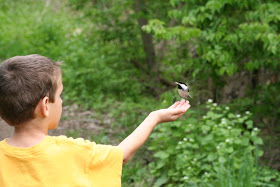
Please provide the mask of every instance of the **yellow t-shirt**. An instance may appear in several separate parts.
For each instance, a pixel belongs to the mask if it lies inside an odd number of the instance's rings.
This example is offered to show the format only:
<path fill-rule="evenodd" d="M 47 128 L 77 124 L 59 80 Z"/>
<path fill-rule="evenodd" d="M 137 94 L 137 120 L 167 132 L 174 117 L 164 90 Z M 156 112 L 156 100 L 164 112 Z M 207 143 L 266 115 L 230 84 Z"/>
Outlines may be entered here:
<path fill-rule="evenodd" d="M 123 158 L 123 154 L 120 148 L 115 146 L 101 145 L 96 144 L 96 143 L 84 140 L 82 138 L 74 139 L 63 136 L 54 137 L 50 136 L 46 136 L 43 141 L 39 144 L 29 148 L 23 148 L 13 147 L 7 144 L 6 140 L 0 141 L 0 187 L 22 187 L 26 186 L 31 187 L 35 186 L 46 187 L 66 187 L 70 186 L 97 187 L 110 187 L 121 186 L 121 178 Z"/>

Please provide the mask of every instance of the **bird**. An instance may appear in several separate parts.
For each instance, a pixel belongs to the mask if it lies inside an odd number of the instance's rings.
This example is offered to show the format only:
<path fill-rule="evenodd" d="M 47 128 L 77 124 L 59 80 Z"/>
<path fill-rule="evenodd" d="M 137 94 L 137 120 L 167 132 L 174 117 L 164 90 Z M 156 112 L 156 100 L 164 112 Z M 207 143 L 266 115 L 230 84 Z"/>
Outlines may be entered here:
<path fill-rule="evenodd" d="M 189 97 L 192 98 L 189 93 L 190 91 L 190 90 L 186 84 L 182 82 L 176 82 L 174 83 L 178 85 L 178 86 L 177 90 L 180 96 L 180 97 L 185 98 Z"/>

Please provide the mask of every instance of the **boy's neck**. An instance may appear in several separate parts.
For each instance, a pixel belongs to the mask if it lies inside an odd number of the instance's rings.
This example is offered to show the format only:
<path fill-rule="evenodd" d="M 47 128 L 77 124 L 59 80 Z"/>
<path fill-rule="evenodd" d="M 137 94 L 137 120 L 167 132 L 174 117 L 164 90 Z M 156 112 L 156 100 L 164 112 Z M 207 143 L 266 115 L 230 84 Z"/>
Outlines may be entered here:
<path fill-rule="evenodd" d="M 32 123 L 24 124 L 20 125 L 16 127 L 15 128 L 13 136 L 7 139 L 6 143 L 12 146 L 17 147 L 21 147 L 25 148 L 34 146 L 40 143 L 48 134 L 48 129 L 46 128 L 42 128 L 41 126 L 35 125 L 35 124 L 31 122 Z"/>

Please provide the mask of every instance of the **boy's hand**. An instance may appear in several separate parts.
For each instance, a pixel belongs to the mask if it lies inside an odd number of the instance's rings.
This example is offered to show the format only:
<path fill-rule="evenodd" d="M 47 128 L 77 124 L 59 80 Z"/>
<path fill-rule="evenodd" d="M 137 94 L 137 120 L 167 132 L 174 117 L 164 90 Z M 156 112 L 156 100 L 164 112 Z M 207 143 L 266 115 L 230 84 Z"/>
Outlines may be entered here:
<path fill-rule="evenodd" d="M 157 123 L 169 122 L 173 121 L 177 119 L 185 113 L 190 107 L 189 101 L 185 101 L 183 98 L 183 100 L 175 102 L 173 105 L 166 109 L 162 109 L 152 112 L 151 114 L 152 116 L 153 114 L 157 121 Z"/>

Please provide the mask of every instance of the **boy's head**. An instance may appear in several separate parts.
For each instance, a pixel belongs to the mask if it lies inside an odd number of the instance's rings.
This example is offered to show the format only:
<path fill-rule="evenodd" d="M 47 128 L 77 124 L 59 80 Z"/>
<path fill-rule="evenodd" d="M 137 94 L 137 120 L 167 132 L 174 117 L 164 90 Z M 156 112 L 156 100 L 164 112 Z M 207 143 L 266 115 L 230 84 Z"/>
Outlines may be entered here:
<path fill-rule="evenodd" d="M 47 96 L 49 98 L 49 102 L 54 103 L 55 101 L 55 96 L 58 86 L 59 79 L 61 79 L 61 70 L 58 63 L 56 63 L 50 59 L 43 56 L 34 54 L 34 55 L 21 56 L 17 56 L 6 60 L 0 66 L 0 116 L 9 124 L 15 126 L 21 124 L 30 120 L 34 118 L 34 111 L 36 107 L 40 100 Z"/>

